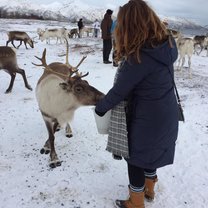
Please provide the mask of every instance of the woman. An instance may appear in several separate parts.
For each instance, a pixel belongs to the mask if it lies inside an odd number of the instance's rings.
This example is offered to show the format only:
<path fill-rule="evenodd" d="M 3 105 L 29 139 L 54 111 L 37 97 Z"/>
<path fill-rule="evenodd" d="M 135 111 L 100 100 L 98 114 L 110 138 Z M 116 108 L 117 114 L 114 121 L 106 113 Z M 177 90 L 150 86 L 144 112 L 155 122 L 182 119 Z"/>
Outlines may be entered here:
<path fill-rule="evenodd" d="M 96 106 L 95 110 L 98 115 L 102 116 L 109 110 L 113 108 L 122 101 L 128 99 L 128 104 L 126 109 L 129 151 L 129 158 L 126 158 L 128 170 L 129 182 L 129 199 L 125 200 L 116 200 L 117 207 L 128 208 L 144 208 L 144 196 L 149 200 L 154 200 L 154 187 L 157 180 L 156 169 L 173 163 L 174 159 L 175 145 L 178 132 L 178 109 L 172 80 L 173 72 L 173 64 L 176 59 L 178 54 L 175 42 L 168 34 L 164 24 L 160 20 L 153 10 L 142 0 L 131 0 L 119 9 L 115 31 L 116 48 L 118 61 L 122 61 L 119 71 L 117 75 L 116 82 L 106 95 Z"/>

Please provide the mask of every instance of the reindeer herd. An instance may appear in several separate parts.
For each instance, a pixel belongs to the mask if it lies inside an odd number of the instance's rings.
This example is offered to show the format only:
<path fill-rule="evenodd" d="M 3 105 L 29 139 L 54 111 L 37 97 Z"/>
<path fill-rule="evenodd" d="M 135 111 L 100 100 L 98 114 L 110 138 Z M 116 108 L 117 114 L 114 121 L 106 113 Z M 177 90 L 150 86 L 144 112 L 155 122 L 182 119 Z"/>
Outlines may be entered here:
<path fill-rule="evenodd" d="M 55 149 L 54 142 L 55 138 L 54 134 L 60 127 L 65 126 L 67 138 L 72 136 L 72 131 L 69 123 L 73 117 L 75 110 L 81 106 L 94 105 L 105 95 L 97 89 L 90 85 L 87 81 L 82 79 L 88 75 L 88 73 L 84 74 L 84 75 L 78 72 L 78 68 L 86 57 L 83 57 L 77 66 L 73 67 L 68 61 L 69 46 L 68 41 L 69 38 L 75 38 L 79 36 L 78 31 L 76 28 L 69 30 L 63 27 L 64 28 L 52 29 L 47 29 L 43 30 L 39 28 L 37 29 L 37 33 L 41 41 L 46 40 L 46 44 L 50 44 L 50 38 L 56 38 L 56 43 L 64 41 L 66 45 L 66 63 L 54 62 L 47 64 L 46 57 L 46 49 L 44 50 L 41 58 L 37 57 L 42 63 L 33 65 L 44 67 L 44 71 L 42 75 L 39 79 L 36 86 L 36 96 L 39 108 L 46 126 L 48 133 L 48 138 L 40 152 L 43 154 L 50 154 L 50 167 L 54 168 L 61 165 L 61 161 L 59 160 Z M 10 84 L 4 93 L 10 93 L 12 90 L 16 74 L 17 73 L 21 74 L 25 86 L 28 90 L 32 90 L 32 88 L 28 83 L 24 70 L 19 67 L 17 63 L 17 59 L 15 50 L 7 45 L 11 42 L 14 48 L 18 49 L 24 41 L 25 48 L 28 49 L 27 44 L 32 48 L 34 48 L 34 39 L 33 41 L 25 31 L 11 31 L 7 33 L 8 39 L 6 42 L 6 46 L 0 46 L 0 70 L 2 69 L 8 73 L 11 77 Z M 191 58 L 195 52 L 198 56 L 205 48 L 207 52 L 208 57 L 208 36 L 196 36 L 192 38 L 183 37 L 179 31 L 169 29 L 170 34 L 175 38 L 177 44 L 179 55 L 177 68 L 182 70 L 185 60 L 185 56 L 188 56 L 189 73 L 190 79 L 192 75 L 191 70 Z M 14 43 L 14 41 L 21 41 L 17 47 Z"/>
<path fill-rule="evenodd" d="M 197 35 L 193 37 L 184 37 L 182 33 L 178 31 L 170 29 L 168 29 L 169 33 L 175 38 L 179 56 L 177 61 L 179 62 L 177 63 L 175 63 L 175 68 L 182 72 L 183 66 L 184 68 L 185 58 L 187 55 L 188 59 L 188 64 L 189 78 L 192 78 L 191 63 L 192 55 L 194 54 L 201 55 L 199 54 L 203 51 L 201 50 L 207 50 L 206 55 L 208 58 L 208 36 L 202 35 Z"/>

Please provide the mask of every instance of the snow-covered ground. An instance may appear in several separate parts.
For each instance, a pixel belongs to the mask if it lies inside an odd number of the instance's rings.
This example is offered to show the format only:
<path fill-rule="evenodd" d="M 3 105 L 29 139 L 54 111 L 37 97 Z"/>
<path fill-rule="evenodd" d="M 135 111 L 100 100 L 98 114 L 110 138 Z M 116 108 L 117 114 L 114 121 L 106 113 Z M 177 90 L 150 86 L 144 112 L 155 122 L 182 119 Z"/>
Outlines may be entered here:
<path fill-rule="evenodd" d="M 73 208 L 111 208 L 115 199 L 125 199 L 128 194 L 128 183 L 126 161 L 113 160 L 111 154 L 105 150 L 107 140 L 106 136 L 98 134 L 91 107 L 82 107 L 76 111 L 74 119 L 71 123 L 73 134 L 73 138 L 65 138 L 63 130 L 56 133 L 56 139 L 55 144 L 58 156 L 63 161 L 61 166 L 54 169 L 49 168 L 49 155 L 41 155 L 40 150 L 43 146 L 47 138 L 47 131 L 36 102 L 34 90 L 30 91 L 25 88 L 21 76 L 17 74 L 12 93 L 4 94 L 9 84 L 10 76 L 1 69 L 0 74 L 0 208 L 58 208 L 62 207 Z M 158 176 L 159 180 L 156 186 L 156 197 L 154 203 L 145 202 L 146 208 L 206 208 L 208 203 L 208 123 L 208 59 L 204 50 L 200 56 L 193 55 L 192 62 L 193 78 L 189 79 L 186 67 L 181 75 L 177 70 L 175 80 L 182 99 L 182 103 L 184 107 L 186 122 L 181 123 L 177 143 L 174 165 L 158 169 Z M 81 39 L 70 39 L 70 46 L 69 63 L 75 66 L 83 56 L 87 54 L 87 58 L 80 67 L 80 71 L 90 73 L 86 78 L 89 83 L 105 93 L 111 88 L 116 69 L 111 65 L 103 65 L 102 60 L 102 39 L 85 38 Z M 31 62 L 40 63 L 34 56 L 41 56 L 44 48 L 47 48 L 47 63 L 58 61 L 65 63 L 65 57 L 59 56 L 65 53 L 65 44 L 56 45 L 54 40 L 50 46 L 36 39 L 35 48 L 26 50 L 23 44 L 16 52 L 19 66 L 24 68 L 29 82 L 34 89 L 39 78 L 44 70 L 40 67 L 33 66 Z M 32 37 L 37 36 L 36 31 L 38 27 L 43 28 L 50 26 L 59 27 L 67 23 L 27 20 L 6 20 L 0 19 L 0 45 L 5 45 L 7 39 L 6 30 L 24 30 Z M 68 29 L 74 25 L 67 25 Z"/>

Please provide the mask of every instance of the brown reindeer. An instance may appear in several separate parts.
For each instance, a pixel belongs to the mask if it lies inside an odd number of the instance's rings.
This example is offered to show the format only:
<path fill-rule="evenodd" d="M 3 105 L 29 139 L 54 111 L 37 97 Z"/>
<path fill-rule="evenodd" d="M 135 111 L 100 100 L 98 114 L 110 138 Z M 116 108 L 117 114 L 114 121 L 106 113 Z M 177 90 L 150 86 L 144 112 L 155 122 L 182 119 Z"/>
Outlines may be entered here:
<path fill-rule="evenodd" d="M 208 37 L 204 35 L 196 35 L 196 37 L 195 35 L 193 39 L 194 41 L 194 53 L 197 53 L 198 56 L 202 51 L 203 49 L 207 47 L 208 43 Z M 199 52 L 198 50 L 197 52 L 197 46 L 201 47 L 200 48 Z"/>
<path fill-rule="evenodd" d="M 75 38 L 79 37 L 79 33 L 77 28 L 73 28 L 73 30 L 72 28 L 68 34 L 69 38 L 71 38 L 75 37 Z"/>
<path fill-rule="evenodd" d="M 41 150 L 41 154 L 46 154 L 50 153 L 50 167 L 54 168 L 61 165 L 61 162 L 58 158 L 55 148 L 54 143 L 55 137 L 54 135 L 59 125 L 62 126 L 67 124 L 73 117 L 75 110 L 81 106 L 94 105 L 105 95 L 99 91 L 88 83 L 87 81 L 82 79 L 84 77 L 88 75 L 88 73 L 83 75 L 77 72 L 78 67 L 86 57 L 84 57 L 76 67 L 72 67 L 68 62 L 68 58 L 65 64 L 58 62 L 54 62 L 48 65 L 46 62 L 46 48 L 43 53 L 41 58 L 36 57 L 43 63 L 39 65 L 35 64 L 35 65 L 44 67 L 44 73 L 40 78 L 37 84 L 36 89 L 36 97 L 38 102 L 39 108 L 46 125 L 48 132 L 48 138 L 44 146 Z M 67 58 L 68 56 L 68 49 L 67 51 Z M 69 124 L 67 128 L 70 128 Z"/>
<path fill-rule="evenodd" d="M 24 82 L 26 88 L 30 90 L 32 90 L 31 86 L 29 85 L 26 77 L 25 72 L 23 69 L 19 68 L 19 67 L 17 64 L 17 60 L 15 51 L 10 47 L 4 46 L 0 46 L 0 70 L 2 69 L 6 72 L 11 76 L 11 80 L 8 88 L 5 93 L 8 93 L 12 91 L 13 86 L 16 75 L 16 73 L 18 73 L 22 75 Z"/>
<path fill-rule="evenodd" d="M 8 46 L 8 43 L 11 42 L 14 47 L 17 48 L 19 48 L 22 43 L 22 41 L 24 42 L 26 49 L 28 49 L 26 44 L 29 44 L 31 48 L 34 48 L 34 44 L 32 40 L 28 35 L 26 32 L 16 31 L 11 31 L 7 33 L 8 37 L 8 41 L 6 42 L 6 46 Z M 19 46 L 16 47 L 14 44 L 14 40 L 19 41 L 20 41 L 20 42 Z"/>

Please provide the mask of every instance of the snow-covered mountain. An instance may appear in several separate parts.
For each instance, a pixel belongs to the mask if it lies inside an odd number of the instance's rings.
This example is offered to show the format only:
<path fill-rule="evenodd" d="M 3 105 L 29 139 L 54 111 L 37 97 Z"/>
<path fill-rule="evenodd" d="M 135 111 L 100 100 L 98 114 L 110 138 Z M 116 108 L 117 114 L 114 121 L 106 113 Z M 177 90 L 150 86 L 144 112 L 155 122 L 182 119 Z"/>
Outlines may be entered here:
<path fill-rule="evenodd" d="M 35 3 L 32 3 L 27 0 L 11 0 L 9 1 L 5 0 L 1 0 L 0 3 L 0 17 L 3 18 L 34 18 L 46 20 L 65 20 L 73 22 L 77 21 L 78 19 L 82 17 L 85 21 L 86 22 L 91 22 L 95 20 L 96 19 L 102 19 L 103 15 L 105 12 L 105 8 L 99 8 L 92 5 L 88 5 L 79 0 L 71 0 L 66 1 L 63 3 L 58 2 L 54 2 L 50 4 L 45 5 L 43 4 L 39 5 Z"/>
<path fill-rule="evenodd" d="M 68 0 L 61 3 L 57 1 L 47 5 L 41 4 L 32 3 L 27 0 L 0 0 L 0 18 L 26 18 L 48 20 L 54 20 L 76 22 L 79 18 L 83 18 L 85 23 L 90 23 L 97 19 L 101 20 L 106 10 L 105 6 L 101 8 L 96 6 L 83 3 L 81 0 Z M 197 24 L 192 21 L 187 20 L 183 18 L 175 17 L 169 17 L 160 15 L 161 19 L 167 19 L 171 28 L 174 28 L 180 30 L 185 33 L 190 34 L 206 34 L 208 31 L 208 29 L 201 26 Z M 118 9 L 115 9 L 113 14 L 116 15 Z"/>

